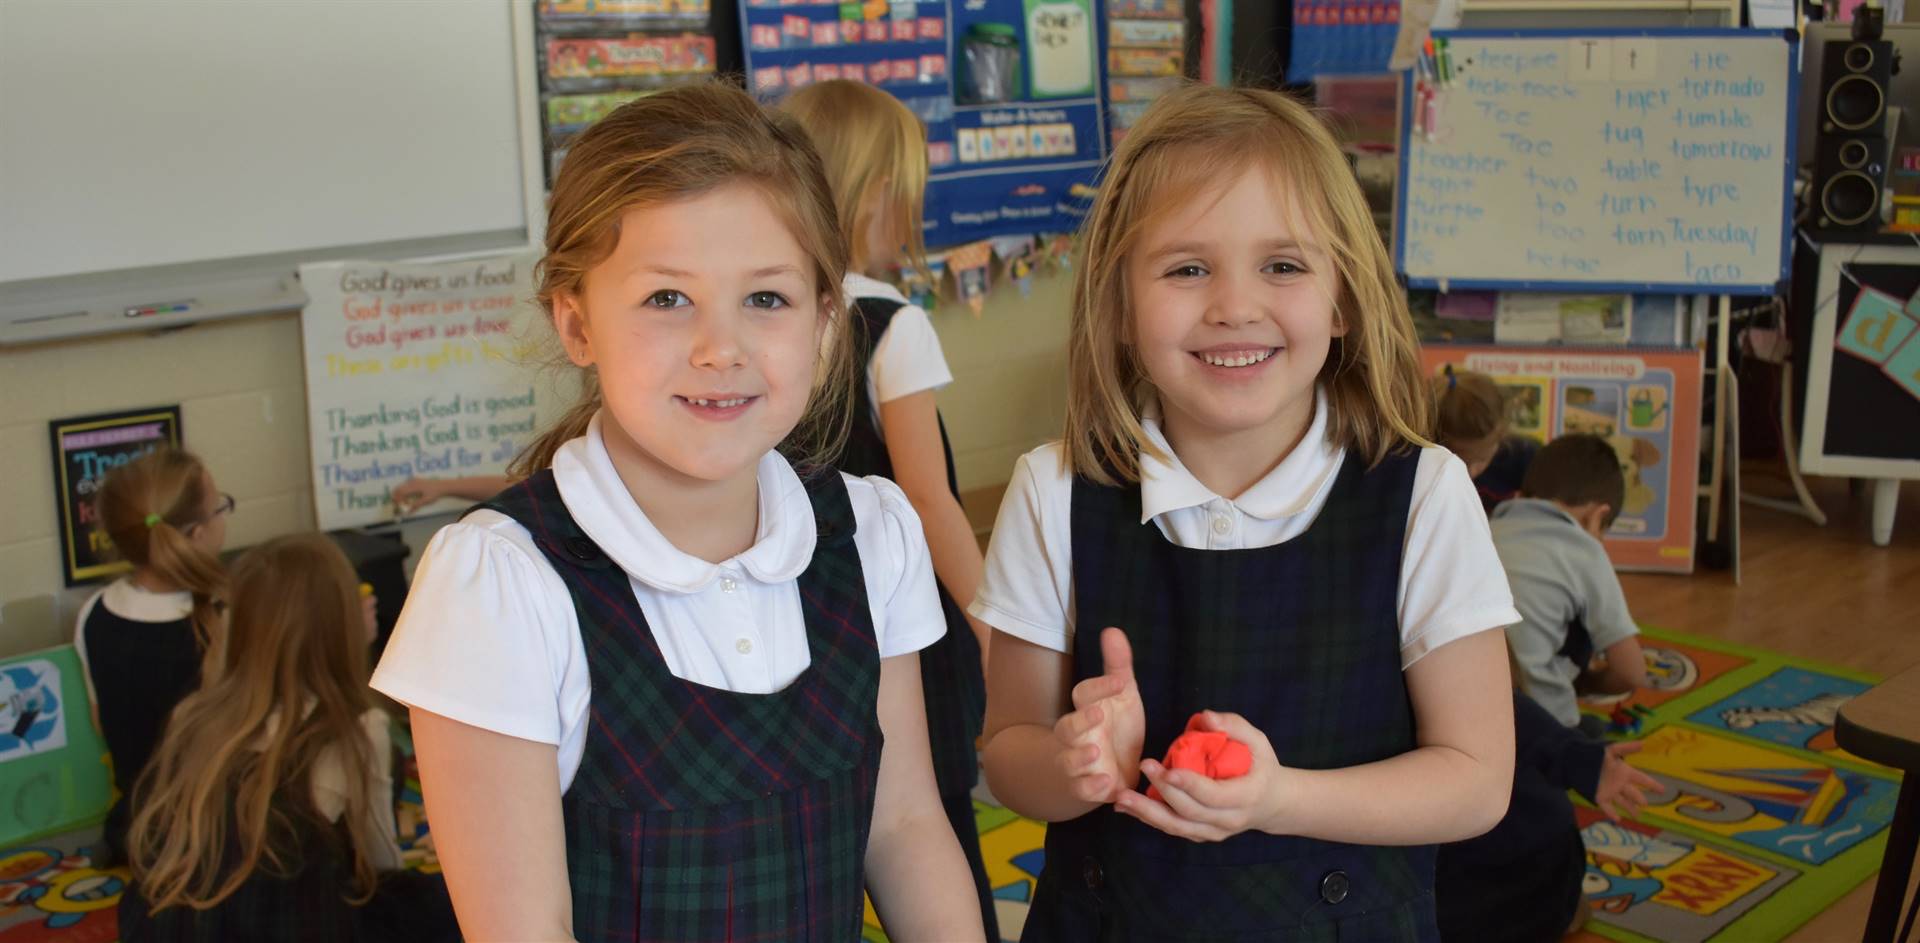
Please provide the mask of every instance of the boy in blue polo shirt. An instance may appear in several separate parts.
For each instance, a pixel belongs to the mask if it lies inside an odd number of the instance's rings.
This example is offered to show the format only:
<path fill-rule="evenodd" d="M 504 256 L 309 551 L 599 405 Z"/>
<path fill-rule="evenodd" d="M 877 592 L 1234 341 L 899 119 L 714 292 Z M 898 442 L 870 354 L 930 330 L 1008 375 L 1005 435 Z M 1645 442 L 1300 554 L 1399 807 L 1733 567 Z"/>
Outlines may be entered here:
<path fill-rule="evenodd" d="M 1590 435 L 1566 435 L 1542 448 L 1528 469 L 1517 498 L 1496 507 L 1491 518 L 1492 535 L 1522 621 L 1505 629 L 1508 642 L 1529 694 L 1559 722 L 1570 727 L 1581 724 L 1575 693 L 1623 693 L 1645 685 L 1645 667 L 1637 632 L 1618 579 L 1600 541 L 1624 502 L 1625 482 L 1615 450 L 1602 438 Z"/>

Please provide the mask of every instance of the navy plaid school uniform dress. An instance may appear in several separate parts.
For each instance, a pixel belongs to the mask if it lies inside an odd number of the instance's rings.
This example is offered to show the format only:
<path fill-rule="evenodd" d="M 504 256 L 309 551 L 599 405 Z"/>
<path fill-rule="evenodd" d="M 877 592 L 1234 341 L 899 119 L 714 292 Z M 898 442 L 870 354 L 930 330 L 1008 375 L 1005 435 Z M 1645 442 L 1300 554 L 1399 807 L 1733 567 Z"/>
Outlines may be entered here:
<path fill-rule="evenodd" d="M 1075 683 L 1104 671 L 1096 633 L 1106 626 L 1122 627 L 1132 645 L 1136 676 L 1148 713 L 1143 755 L 1160 758 L 1193 713 L 1205 709 L 1240 713 L 1268 736 L 1282 765 L 1305 769 L 1342 768 L 1392 757 L 1415 747 L 1412 707 L 1402 676 L 1397 601 L 1404 533 L 1418 453 L 1391 456 L 1370 470 L 1353 454 L 1346 455 L 1325 505 L 1306 533 L 1273 547 L 1220 551 L 1178 547 L 1142 518 L 1139 486 L 1104 487 L 1076 478 L 1071 513 L 1076 639 L 1073 661 Z M 1048 828 L 1043 869 L 1022 939 L 1028 943 L 1060 941 L 1436 941 L 1433 847 L 1372 847 L 1252 832 L 1206 845 L 1171 836 L 1106 807 Z"/>
<path fill-rule="evenodd" d="M 442 878 L 410 872 L 379 873 L 370 901 L 355 905 L 347 898 L 354 891 L 351 840 L 345 822 L 325 822 L 309 801 L 284 788 L 272 800 L 279 817 L 271 844 L 284 856 L 277 867 L 262 859 L 236 891 L 211 908 L 199 911 L 181 904 L 153 911 L 137 879 L 124 890 L 117 908 L 119 938 L 125 943 L 303 943 L 457 943 L 461 934 Z M 230 826 L 223 862 L 225 868 L 238 867 L 241 847 Z"/>
<path fill-rule="evenodd" d="M 322 943 L 362 939 L 354 908 L 347 901 L 352 876 L 345 827 L 319 824 L 317 814 L 287 803 L 282 795 L 277 803 L 288 816 L 294 838 L 275 843 L 297 857 L 285 863 L 280 874 L 268 874 L 264 862 L 234 893 L 205 912 L 180 905 L 153 912 L 136 882 L 130 884 L 120 900 L 117 913 L 120 938 L 127 943 L 222 943 L 229 940 L 261 941 L 265 943 Z M 238 860 L 238 840 L 230 837 L 225 861 Z"/>
<path fill-rule="evenodd" d="M 863 918 L 863 868 L 883 742 L 876 712 L 880 660 L 854 535 L 855 521 L 843 479 L 834 471 L 806 480 L 820 536 L 812 560 L 798 581 L 812 664 L 789 687 L 771 694 L 734 693 L 678 679 L 667 667 L 623 571 L 581 531 L 564 505 L 549 469 L 484 504 L 524 525 L 571 592 L 584 642 L 592 691 L 589 725 L 580 768 L 562 800 L 575 935 L 583 943 L 633 941 L 846 943 L 859 937 Z"/>
<path fill-rule="evenodd" d="M 944 808 L 971 868 L 988 938 L 999 940 L 996 913 L 981 851 L 971 796 L 979 771 L 975 742 L 982 732 L 986 693 L 978 642 L 961 608 L 942 584 L 937 589 L 947 628 L 944 637 L 920 652 L 924 700 L 935 775 Z M 866 378 L 878 342 L 903 304 L 892 299 L 869 297 L 852 301 L 853 350 L 863 378 L 856 383 L 855 416 L 839 467 L 851 475 L 893 478 L 893 464 L 875 421 Z M 959 497 L 952 451 L 942 419 L 939 427 L 949 487 Z"/>

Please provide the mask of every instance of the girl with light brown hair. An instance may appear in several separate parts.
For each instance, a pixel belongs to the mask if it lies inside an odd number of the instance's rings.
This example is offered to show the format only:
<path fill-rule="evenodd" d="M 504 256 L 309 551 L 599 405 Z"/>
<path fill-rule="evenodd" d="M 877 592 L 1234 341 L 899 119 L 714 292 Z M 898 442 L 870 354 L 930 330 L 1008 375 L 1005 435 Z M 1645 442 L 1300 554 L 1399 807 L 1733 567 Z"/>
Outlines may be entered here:
<path fill-rule="evenodd" d="M 389 719 L 368 689 L 366 651 L 374 630 L 345 554 L 324 535 L 278 537 L 245 553 L 233 567 L 226 628 L 205 669 L 205 681 L 174 710 L 154 759 L 136 786 L 128 852 L 134 879 L 120 906 L 121 938 L 129 943 L 171 941 L 351 939 L 425 941 L 458 939 L 443 884 L 433 877 L 398 873 Z"/>
<path fill-rule="evenodd" d="M 943 805 L 969 863 L 988 936 L 999 938 L 992 893 L 980 848 L 971 793 L 978 780 L 976 741 L 982 729 L 985 697 L 984 665 L 988 628 L 964 615 L 976 592 L 983 564 L 980 547 L 960 503 L 951 446 L 934 395 L 953 380 L 928 313 L 882 279 L 897 265 L 927 269 L 921 240 L 923 195 L 928 163 L 925 131 L 918 117 L 895 97 L 866 83 L 831 79 L 795 90 L 781 106 L 806 129 L 820 153 L 849 243 L 850 263 L 844 284 L 856 363 L 862 373 L 852 385 L 854 408 L 848 442 L 837 466 L 851 475 L 877 475 L 898 483 L 922 522 L 939 587 L 947 634 L 922 652 L 920 666 L 935 774 Z"/>
<path fill-rule="evenodd" d="M 860 936 L 865 888 L 895 941 L 981 939 L 961 851 L 940 807 L 929 756 L 917 653 L 945 632 L 925 542 L 910 503 L 891 481 L 844 476 L 829 465 L 844 438 L 853 373 L 840 288 L 848 257 L 827 178 L 803 129 L 724 83 L 671 87 L 623 106 L 576 137 L 553 185 L 538 294 L 570 362 L 585 371 L 582 400 L 517 463 L 514 486 L 438 533 L 421 559 L 405 610 L 375 674 L 374 686 L 410 707 L 427 812 L 462 928 L 472 940 L 774 940 L 842 943 Z"/>
<path fill-rule="evenodd" d="M 1501 627 L 1518 618 L 1464 465 L 1425 439 L 1429 411 L 1408 309 L 1364 199 L 1334 138 L 1311 111 L 1279 91 L 1189 85 L 1157 100 L 1116 149 L 1081 237 L 1068 356 L 1070 388 L 1065 439 L 1023 456 L 1003 502 L 973 614 L 994 626 L 985 761 L 992 792 L 1012 809 L 1052 824 L 1023 940 L 1294 938 L 1435 939 L 1433 844 L 1483 832 L 1501 817 L 1513 767 L 1513 732 Z M 1254 759 L 1247 775 L 1216 781 L 1157 761 L 1188 724 L 1244 743 Z"/>
<path fill-rule="evenodd" d="M 1434 416 L 1433 426 L 1436 443 L 1455 453 L 1467 466 L 1486 511 L 1491 514 L 1496 505 L 1515 496 L 1540 443 L 1522 435 L 1509 435 L 1509 410 L 1504 392 L 1490 376 L 1474 371 L 1458 370 L 1449 363 L 1430 382 Z"/>
<path fill-rule="evenodd" d="M 202 657 L 219 633 L 226 576 L 218 557 L 234 505 L 232 498 L 221 493 L 205 465 L 189 452 L 165 446 L 112 470 L 101 483 L 94 502 L 99 528 L 119 558 L 132 565 L 132 571 L 92 595 L 79 610 L 74 645 L 85 672 L 95 721 L 111 753 L 117 797 L 104 824 L 105 861 L 123 860 L 130 810 L 127 799 L 159 742 L 170 710 L 200 683 Z"/>

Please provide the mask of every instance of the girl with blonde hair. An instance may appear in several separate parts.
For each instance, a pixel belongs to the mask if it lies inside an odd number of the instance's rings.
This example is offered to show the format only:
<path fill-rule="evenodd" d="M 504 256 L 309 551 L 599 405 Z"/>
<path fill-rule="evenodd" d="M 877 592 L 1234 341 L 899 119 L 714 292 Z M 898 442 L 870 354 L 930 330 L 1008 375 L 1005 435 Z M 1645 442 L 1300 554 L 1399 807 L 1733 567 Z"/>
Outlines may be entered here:
<path fill-rule="evenodd" d="M 341 550 L 322 534 L 279 537 L 249 551 L 233 567 L 227 626 L 205 669 L 204 683 L 176 707 L 152 763 L 135 788 L 129 855 L 134 878 L 120 905 L 120 931 L 126 943 L 206 941 L 385 940 L 425 941 L 458 939 L 444 886 L 433 877 L 403 873 L 396 839 L 389 718 L 371 699 L 365 654 L 373 631 L 353 571 Z"/>
<path fill-rule="evenodd" d="M 920 518 L 930 550 L 947 630 L 943 638 L 922 652 L 920 666 L 934 767 L 943 807 L 966 854 L 989 937 L 998 939 L 992 892 L 980 848 L 971 795 L 979 774 L 975 743 L 982 729 L 985 697 L 984 661 L 988 628 L 964 615 L 981 580 L 982 553 L 960 503 L 951 448 L 934 394 L 953 380 L 928 313 L 881 279 L 897 264 L 927 269 L 921 240 L 923 195 L 928 165 L 925 127 L 899 99 L 866 83 L 830 79 L 794 91 L 782 105 L 807 131 L 820 152 L 849 245 L 850 265 L 844 283 L 854 355 L 862 374 L 852 385 L 854 408 L 848 443 L 838 463 L 844 473 L 888 477 L 900 486 Z"/>
<path fill-rule="evenodd" d="M 1428 408 L 1410 317 L 1364 200 L 1333 137 L 1309 110 L 1278 91 L 1190 86 L 1157 100 L 1117 149 L 1082 234 L 1069 346 L 1070 397 L 1065 438 L 1020 459 L 998 518 L 974 615 L 994 626 L 985 761 L 992 792 L 1015 810 L 1050 823 L 1025 941 L 1119 939 L 1435 939 L 1433 844 L 1483 832 L 1501 817 L 1513 767 L 1513 728 L 1501 626 L 1518 619 L 1464 465 L 1424 439 Z M 1253 759 L 1246 775 L 1218 781 L 1158 762 L 1188 723 L 1244 743 Z"/>
<path fill-rule="evenodd" d="M 844 437 L 853 372 L 840 293 L 847 255 L 828 183 L 804 131 L 729 85 L 710 83 L 670 88 L 623 106 L 576 137 L 553 185 L 539 292 L 569 361 L 588 372 L 581 401 L 520 460 L 513 486 L 437 534 L 421 559 L 405 610 L 375 675 L 375 687 L 410 706 L 427 811 L 462 929 L 473 940 L 847 941 L 860 936 L 866 887 L 893 940 L 980 939 L 963 857 L 939 805 L 928 749 L 917 653 L 945 632 L 921 528 L 907 499 L 891 481 L 844 476 L 827 465 Z"/>

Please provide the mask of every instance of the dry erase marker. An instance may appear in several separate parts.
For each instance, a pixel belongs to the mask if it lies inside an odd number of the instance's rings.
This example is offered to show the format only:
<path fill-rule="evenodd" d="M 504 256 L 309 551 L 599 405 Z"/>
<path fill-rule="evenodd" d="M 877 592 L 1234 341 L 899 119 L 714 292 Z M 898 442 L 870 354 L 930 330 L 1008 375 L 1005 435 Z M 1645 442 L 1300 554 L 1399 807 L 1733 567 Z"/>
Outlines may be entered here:
<path fill-rule="evenodd" d="M 1441 75 L 1442 86 L 1450 85 L 1452 79 L 1451 57 L 1447 40 L 1442 39 L 1438 42 L 1439 56 L 1439 64 Z"/>

